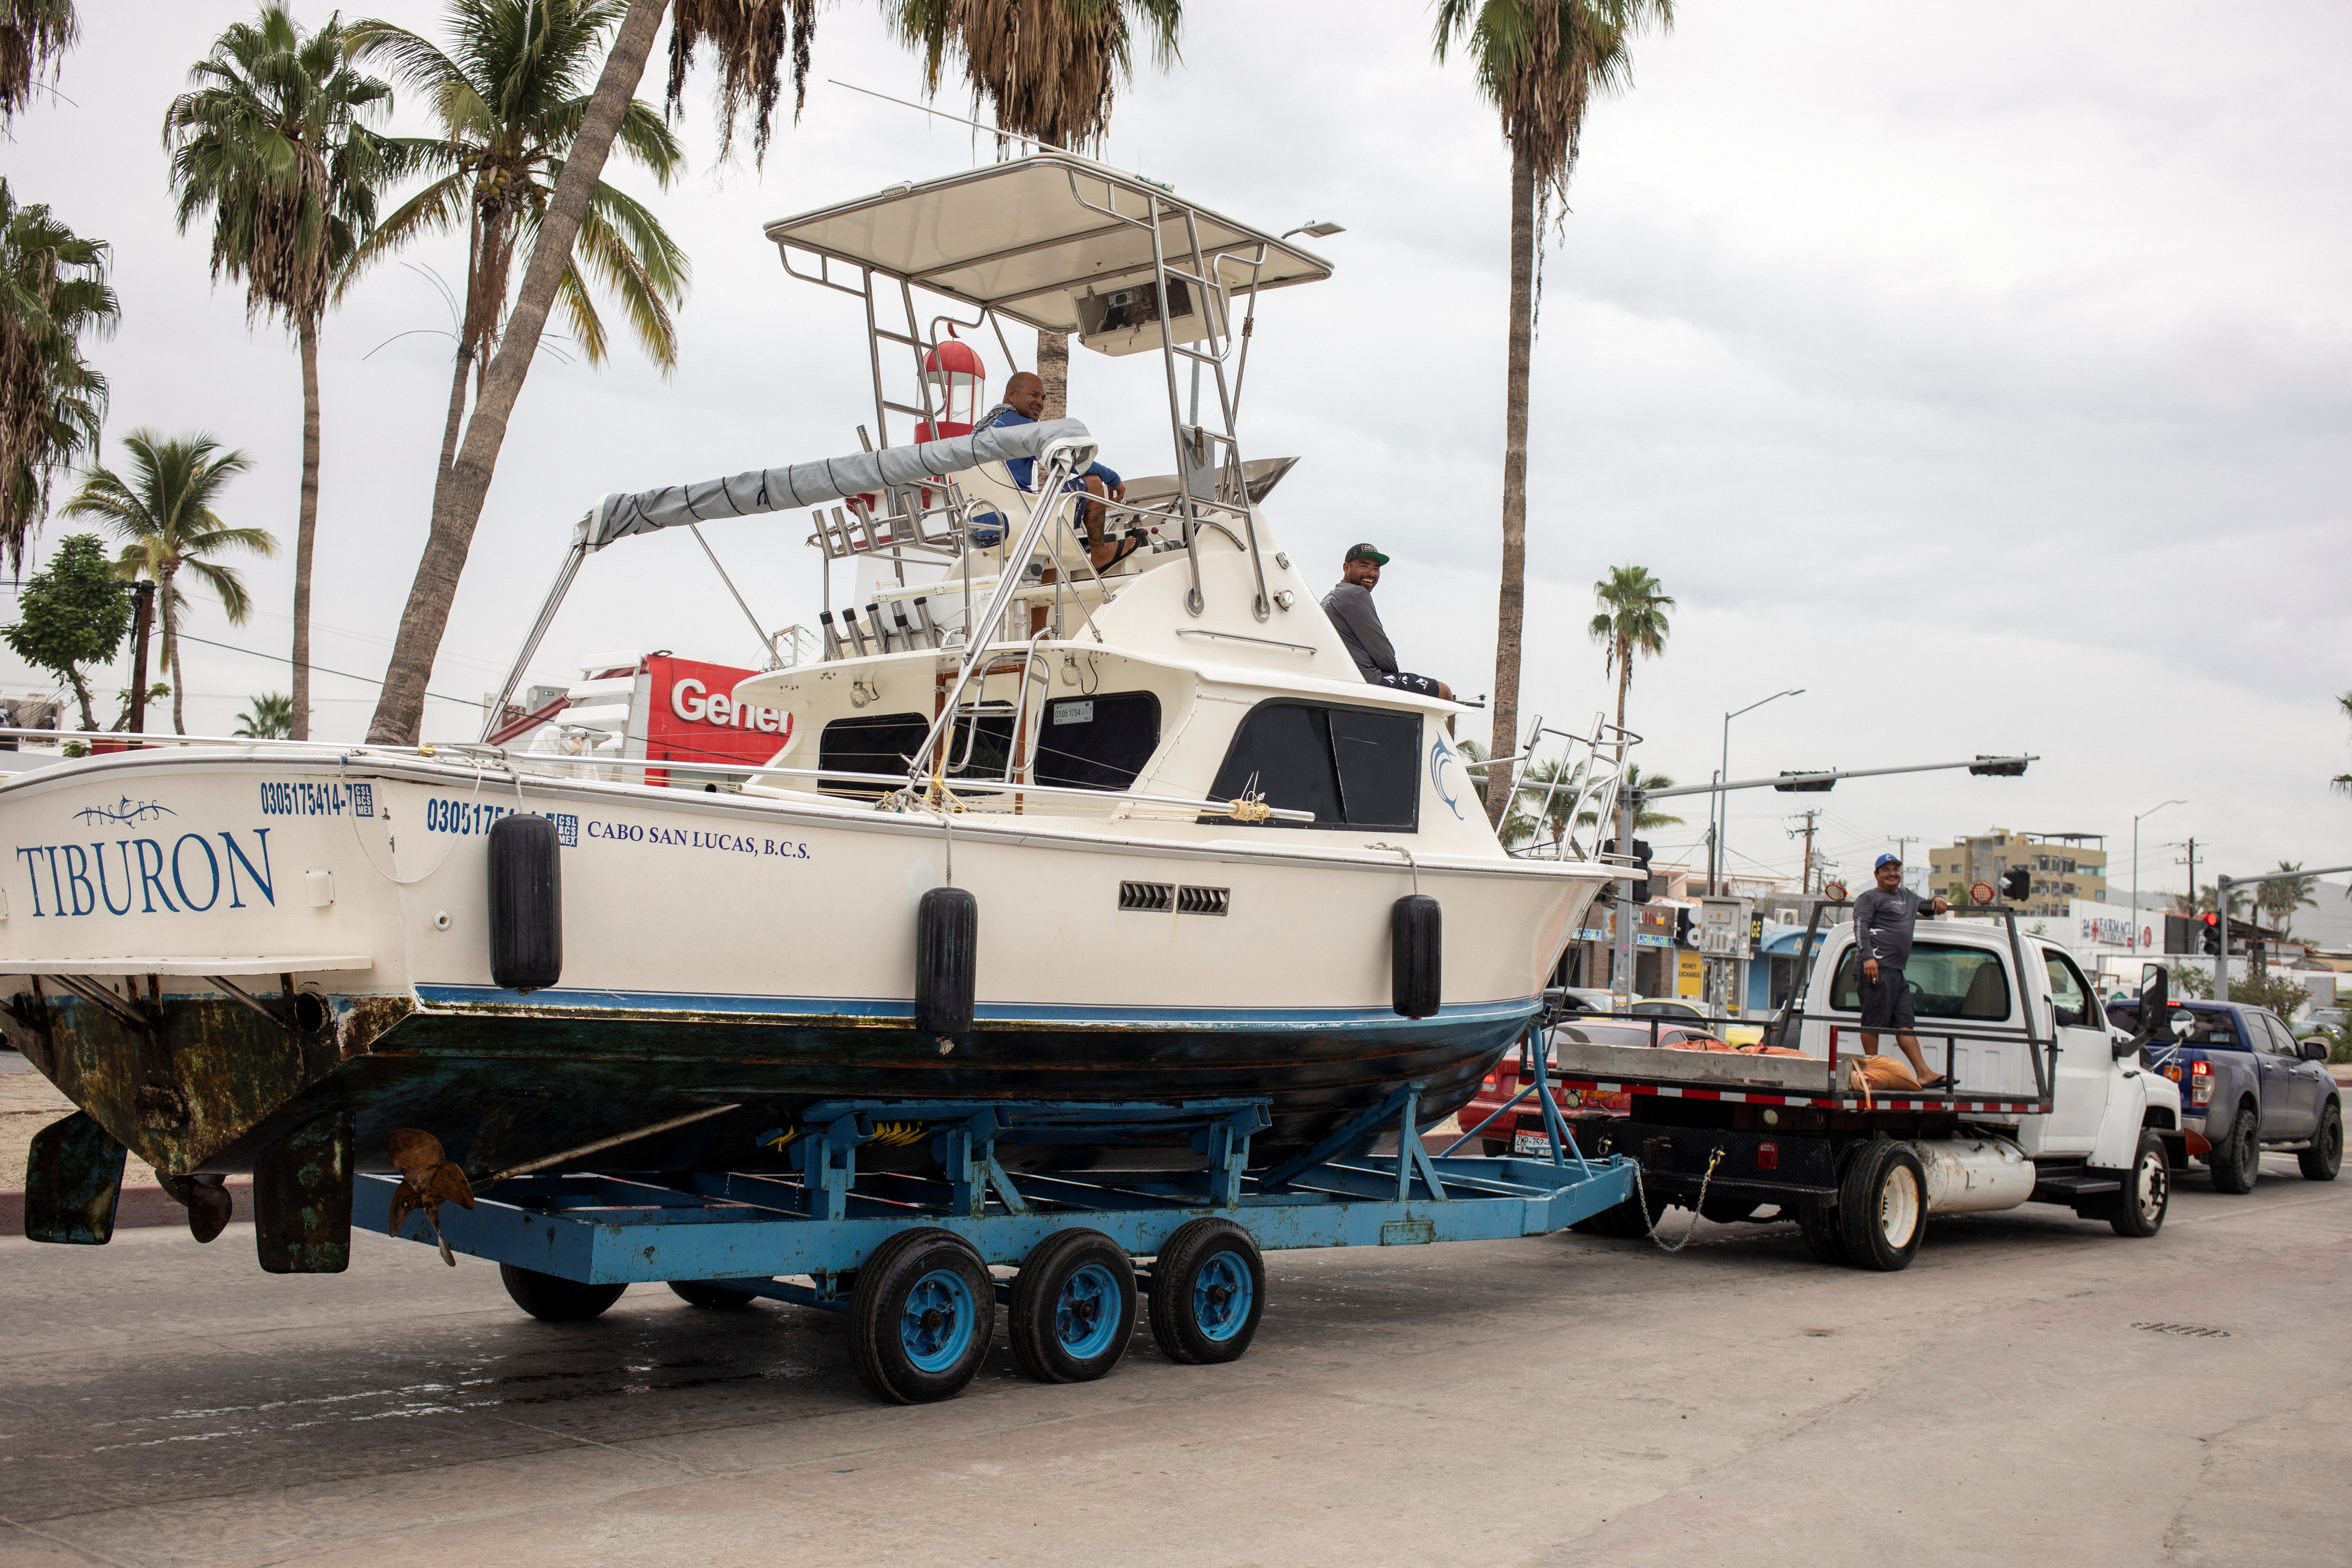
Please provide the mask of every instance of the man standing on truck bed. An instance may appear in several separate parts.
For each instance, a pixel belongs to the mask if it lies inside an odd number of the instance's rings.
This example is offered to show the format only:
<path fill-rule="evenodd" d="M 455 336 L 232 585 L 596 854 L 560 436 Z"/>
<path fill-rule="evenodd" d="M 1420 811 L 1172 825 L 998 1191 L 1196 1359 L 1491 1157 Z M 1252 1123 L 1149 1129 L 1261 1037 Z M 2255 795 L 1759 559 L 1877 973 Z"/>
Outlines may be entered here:
<path fill-rule="evenodd" d="M 1888 853 L 1878 856 L 1874 869 L 1876 886 L 1856 899 L 1853 909 L 1856 950 L 1862 959 L 1860 1040 L 1864 1056 L 1875 1056 L 1878 1029 L 1897 1030 L 1896 1041 L 1923 1088 L 1942 1086 L 1945 1080 L 1927 1068 L 1915 1034 L 1915 1020 L 1904 973 L 1912 947 L 1916 918 L 1921 914 L 1942 914 L 1949 907 L 1944 899 L 1920 900 L 1902 887 L 1902 864 L 1897 855 Z"/>

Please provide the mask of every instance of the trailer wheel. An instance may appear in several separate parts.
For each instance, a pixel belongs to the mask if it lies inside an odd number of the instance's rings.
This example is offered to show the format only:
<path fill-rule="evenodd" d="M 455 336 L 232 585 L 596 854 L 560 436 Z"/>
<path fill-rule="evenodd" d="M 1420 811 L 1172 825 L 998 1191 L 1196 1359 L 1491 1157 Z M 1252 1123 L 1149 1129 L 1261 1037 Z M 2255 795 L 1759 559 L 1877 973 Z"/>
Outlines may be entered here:
<path fill-rule="evenodd" d="M 1848 1260 L 1860 1268 L 1893 1272 L 1907 1267 L 1916 1254 L 1926 1226 L 1924 1170 L 1917 1157 L 1907 1146 L 1887 1139 L 1875 1139 L 1858 1150 L 1842 1187 L 1838 1221 Z"/>
<path fill-rule="evenodd" d="M 2225 1139 L 2215 1145 L 2208 1156 L 2214 1190 L 2231 1194 L 2249 1193 L 2254 1189 L 2259 1177 L 2261 1154 L 2259 1119 L 2252 1107 L 2240 1107 Z"/>
<path fill-rule="evenodd" d="M 1007 1330 L 1014 1357 L 1024 1372 L 1039 1382 L 1060 1384 L 1096 1380 L 1108 1373 L 1123 1355 L 1134 1331 L 1139 1299 L 1132 1265 L 1123 1248 L 1109 1237 L 1094 1230 L 1074 1229 L 1056 1233 L 1036 1246 L 1025 1259 L 1011 1291 Z"/>
<path fill-rule="evenodd" d="M 2152 1237 L 2160 1229 L 2168 1207 L 2171 1168 L 2160 1136 L 2152 1131 L 2144 1131 L 2124 1191 L 2114 1197 L 2106 1217 L 2116 1235 L 2138 1238 Z"/>
<path fill-rule="evenodd" d="M 1571 1230 L 1614 1239 L 1639 1239 L 1650 1234 L 1652 1224 L 1638 1196 L 1598 1212 L 1572 1224 Z"/>
<path fill-rule="evenodd" d="M 703 1280 L 673 1280 L 667 1282 L 669 1289 L 685 1302 L 695 1308 L 714 1310 L 747 1310 L 755 1304 L 757 1298 L 744 1292 L 728 1289 Z"/>
<path fill-rule="evenodd" d="M 2319 1125 L 2309 1148 L 2298 1152 L 2297 1156 L 2302 1174 L 2308 1180 L 2329 1182 L 2336 1179 L 2341 1169 L 2344 1148 L 2344 1132 L 2340 1104 L 2331 1100 L 2324 1110 Z"/>
<path fill-rule="evenodd" d="M 1837 1207 L 1822 1202 L 1806 1202 L 1799 1205 L 1797 1217 L 1808 1251 L 1816 1261 L 1829 1266 L 1844 1267 L 1851 1263 L 1843 1240 Z"/>
<path fill-rule="evenodd" d="M 875 1249 L 858 1269 L 847 1315 L 853 1364 L 861 1382 L 879 1399 L 899 1404 L 931 1402 L 951 1397 L 968 1384 L 983 1362 L 994 1333 L 995 1282 L 976 1250 L 952 1233 L 931 1226 L 896 1235 Z"/>
<path fill-rule="evenodd" d="M 1170 1361 L 1189 1364 L 1221 1363 L 1236 1360 L 1246 1351 L 1259 1323 L 1266 1293 L 1263 1264 L 1257 1247 L 1245 1229 L 1227 1220 L 1204 1218 L 1183 1225 L 1162 1245 L 1151 1270 L 1149 1315 L 1154 1340 Z"/>
<path fill-rule="evenodd" d="M 528 1314 L 545 1322 L 583 1322 L 598 1317 L 620 1299 L 627 1288 L 625 1284 L 583 1284 L 507 1264 L 499 1265 L 500 1279 L 510 1299 Z"/>

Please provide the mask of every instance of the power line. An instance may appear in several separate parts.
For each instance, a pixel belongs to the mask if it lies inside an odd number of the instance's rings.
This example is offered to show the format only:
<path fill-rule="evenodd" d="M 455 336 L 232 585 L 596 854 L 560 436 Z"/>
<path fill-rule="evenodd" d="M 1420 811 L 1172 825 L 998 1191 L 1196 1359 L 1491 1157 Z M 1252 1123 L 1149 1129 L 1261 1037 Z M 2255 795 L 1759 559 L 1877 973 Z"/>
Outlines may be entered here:
<path fill-rule="evenodd" d="M 293 663 L 289 656 L 275 655 L 213 641 L 183 632 L 176 634 L 178 639 L 289 665 Z M 314 671 L 362 681 L 379 687 L 384 685 L 382 680 L 313 664 L 308 667 Z M 462 699 L 428 691 L 425 695 L 438 700 L 460 703 L 478 710 L 482 706 L 478 699 Z"/>

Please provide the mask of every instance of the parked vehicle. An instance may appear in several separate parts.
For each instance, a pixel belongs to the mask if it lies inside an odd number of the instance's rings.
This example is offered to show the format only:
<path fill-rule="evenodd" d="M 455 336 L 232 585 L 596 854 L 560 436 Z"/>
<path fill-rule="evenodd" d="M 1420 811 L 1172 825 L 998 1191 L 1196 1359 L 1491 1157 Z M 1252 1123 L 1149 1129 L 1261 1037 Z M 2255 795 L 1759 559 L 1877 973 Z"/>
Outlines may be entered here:
<path fill-rule="evenodd" d="M 2294 1152 L 2305 1178 L 2332 1182 L 2342 1167 L 2344 1140 L 2340 1089 L 2326 1065 L 2330 1043 L 2324 1039 L 2299 1040 L 2275 1015 L 2246 1005 L 2201 1002 L 2168 1005 L 2146 1049 L 2149 1066 L 2180 1086 L 2187 1154 L 2203 1156 L 2217 1191 L 2237 1194 L 2253 1190 L 2263 1152 Z M 2110 1016 L 2137 1028 L 2142 1006 L 2137 1002 L 2109 1008 Z"/>
<path fill-rule="evenodd" d="M 1933 1215 L 2007 1209 L 2031 1201 L 2060 1205 L 2135 1238 L 2156 1235 L 2168 1210 L 2171 1173 L 2186 1159 L 2179 1087 L 2140 1061 L 2141 1040 L 2112 1032 L 2086 977 L 2063 947 L 2021 934 L 2011 913 L 1921 922 L 1907 973 L 1922 1049 L 1951 1083 L 1933 1090 L 1870 1088 L 1857 1054 L 1859 971 L 1850 926 L 1808 933 L 1809 963 L 1790 1006 L 1766 1033 L 1783 1054 L 1659 1050 L 1562 1040 L 1554 1049 L 1563 1090 L 1627 1096 L 1628 1111 L 1592 1126 L 1588 1153 L 1636 1153 L 1645 1173 L 1632 1200 L 1585 1223 L 1588 1229 L 1617 1236 L 1643 1236 L 1670 1203 L 1719 1221 L 1796 1217 L 1816 1258 L 1890 1271 L 1908 1265 Z M 1880 1037 L 1881 1053 L 1895 1058 L 1893 1039 Z"/>
<path fill-rule="evenodd" d="M 1670 999 L 1644 999 L 1633 1003 L 1628 1010 L 1635 1016 L 1653 1016 L 1680 1017 L 1703 1022 L 1706 1016 L 1702 1009 L 1689 1003 Z"/>

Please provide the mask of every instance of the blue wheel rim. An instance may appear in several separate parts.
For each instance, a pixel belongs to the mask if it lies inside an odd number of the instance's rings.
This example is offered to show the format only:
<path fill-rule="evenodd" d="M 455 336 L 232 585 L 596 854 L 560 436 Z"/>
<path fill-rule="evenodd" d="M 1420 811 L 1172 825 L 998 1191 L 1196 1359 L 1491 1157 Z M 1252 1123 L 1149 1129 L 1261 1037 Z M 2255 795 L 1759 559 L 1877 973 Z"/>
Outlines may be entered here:
<path fill-rule="evenodd" d="M 1063 1352 L 1078 1361 L 1090 1361 L 1099 1356 L 1113 1344 L 1123 1317 L 1119 1283 L 1108 1268 L 1099 1263 L 1089 1263 L 1074 1271 L 1064 1282 L 1055 1305 L 1053 1332 Z"/>
<path fill-rule="evenodd" d="M 1192 1296 L 1195 1323 L 1205 1338 L 1221 1343 L 1236 1336 L 1249 1321 L 1254 1296 L 1251 1272 L 1246 1259 L 1238 1252 L 1225 1249 L 1206 1259 L 1196 1275 Z"/>
<path fill-rule="evenodd" d="M 899 1329 L 901 1347 L 912 1365 L 920 1372 L 933 1374 L 951 1368 L 970 1351 L 977 1315 L 971 1287 L 960 1272 L 949 1268 L 930 1271 L 917 1280 L 903 1300 Z"/>

